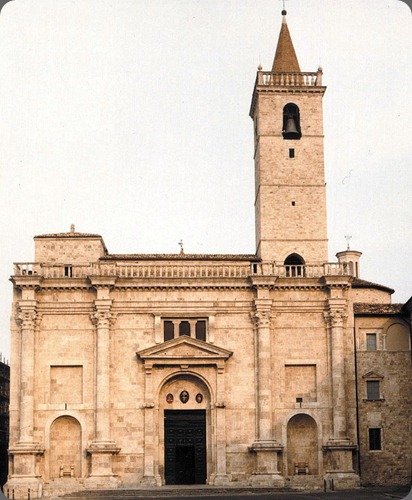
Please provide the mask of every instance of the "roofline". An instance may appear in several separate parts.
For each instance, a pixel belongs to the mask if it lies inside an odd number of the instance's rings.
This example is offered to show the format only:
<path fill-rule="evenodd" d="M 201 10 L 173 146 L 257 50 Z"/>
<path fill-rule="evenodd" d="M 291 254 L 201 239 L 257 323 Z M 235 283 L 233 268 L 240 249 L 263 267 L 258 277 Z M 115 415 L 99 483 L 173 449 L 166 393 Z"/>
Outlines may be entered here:
<path fill-rule="evenodd" d="M 370 288 L 379 290 L 387 292 L 391 294 L 392 294 L 396 291 L 395 290 L 386 286 L 366 281 L 367 280 L 362 280 L 358 278 L 354 278 L 352 282 L 352 288 Z"/>
<path fill-rule="evenodd" d="M 128 260 L 132 261 L 141 260 L 171 260 L 182 261 L 189 260 L 193 261 L 197 260 L 220 261 L 261 261 L 255 254 L 108 254 L 98 259 L 101 261 L 105 261 Z"/>
<path fill-rule="evenodd" d="M 100 240 L 104 249 L 105 254 L 108 254 L 108 250 L 102 236 L 98 234 L 86 233 L 70 232 L 65 233 L 54 233 L 38 235 L 34 236 L 33 240 L 42 239 L 96 239 Z"/>
<path fill-rule="evenodd" d="M 356 301 L 353 305 L 354 310 L 354 314 L 356 317 L 365 316 L 377 316 L 381 317 L 388 316 L 398 316 L 405 317 L 405 313 L 403 310 L 403 303 L 384 304 L 364 303 L 356 303 Z M 356 312 L 356 306 L 361 306 L 366 305 L 378 308 L 380 306 L 383 308 L 388 308 L 388 311 L 366 311 Z"/>
<path fill-rule="evenodd" d="M 402 308 L 403 311 L 408 314 L 412 314 L 412 295 L 405 303 Z"/>

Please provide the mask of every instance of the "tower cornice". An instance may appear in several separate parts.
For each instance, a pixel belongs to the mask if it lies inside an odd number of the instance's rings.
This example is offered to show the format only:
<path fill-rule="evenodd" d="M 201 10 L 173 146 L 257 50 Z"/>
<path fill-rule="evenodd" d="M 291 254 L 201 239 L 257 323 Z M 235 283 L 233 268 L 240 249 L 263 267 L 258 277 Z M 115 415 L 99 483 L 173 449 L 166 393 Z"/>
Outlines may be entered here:
<path fill-rule="evenodd" d="M 322 77 L 323 73 L 322 68 L 319 67 L 317 72 L 296 72 L 290 73 L 268 72 L 258 69 L 254 87 L 249 115 L 253 118 L 257 100 L 258 94 L 270 93 L 271 94 L 299 94 L 303 93 L 312 94 L 324 94 L 327 87 L 322 84 Z"/>

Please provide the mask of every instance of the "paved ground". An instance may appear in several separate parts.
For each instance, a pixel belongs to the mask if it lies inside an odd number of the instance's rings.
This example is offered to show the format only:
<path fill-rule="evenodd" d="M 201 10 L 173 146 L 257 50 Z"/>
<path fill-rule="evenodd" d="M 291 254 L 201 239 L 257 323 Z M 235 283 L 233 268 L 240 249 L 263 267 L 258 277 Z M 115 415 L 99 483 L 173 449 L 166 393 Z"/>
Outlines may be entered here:
<path fill-rule="evenodd" d="M 268 488 L 216 488 L 212 487 L 196 488 L 178 486 L 163 488 L 149 489 L 98 491 L 93 491 L 74 493 L 61 497 L 67 500 L 137 500 L 155 498 L 174 500 L 179 500 L 183 498 L 191 500 L 219 500 L 223 499 L 250 500 L 258 499 L 263 500 L 347 500 L 379 500 L 402 499 L 412 500 L 412 491 L 408 488 L 362 488 L 357 490 L 324 492 L 318 491 L 311 492 L 289 491 L 281 491 Z M 57 500 L 56 496 L 50 500 Z"/>

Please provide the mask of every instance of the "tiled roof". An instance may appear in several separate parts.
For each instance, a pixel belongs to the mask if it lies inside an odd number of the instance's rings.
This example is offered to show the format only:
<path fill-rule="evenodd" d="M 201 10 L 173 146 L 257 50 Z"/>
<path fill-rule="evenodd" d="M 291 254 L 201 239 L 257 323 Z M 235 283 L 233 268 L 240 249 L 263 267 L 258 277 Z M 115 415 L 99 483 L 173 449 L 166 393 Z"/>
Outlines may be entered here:
<path fill-rule="evenodd" d="M 276 72 L 287 73 L 291 72 L 293 73 L 300 72 L 300 68 L 286 21 L 286 15 L 283 16 L 282 24 L 277 46 L 272 68 L 272 72 Z"/>
<path fill-rule="evenodd" d="M 378 284 L 357 278 L 354 278 L 352 282 L 352 288 L 373 288 L 388 292 L 391 294 L 394 293 L 394 289 Z"/>
<path fill-rule="evenodd" d="M 68 238 L 66 237 L 73 238 L 98 238 L 102 239 L 101 235 L 89 233 L 70 232 L 66 232 L 64 233 L 60 233 L 44 234 L 35 236 L 34 238 Z"/>
<path fill-rule="evenodd" d="M 362 303 L 354 303 L 353 308 L 354 306 L 354 313 L 360 315 L 392 315 L 401 314 L 403 305 L 398 303 L 392 304 L 384 304 Z"/>
<path fill-rule="evenodd" d="M 256 261 L 259 259 L 253 254 L 182 254 L 177 254 L 109 254 L 101 258 L 100 260 L 108 261 L 119 260 L 185 260 L 220 261 Z"/>

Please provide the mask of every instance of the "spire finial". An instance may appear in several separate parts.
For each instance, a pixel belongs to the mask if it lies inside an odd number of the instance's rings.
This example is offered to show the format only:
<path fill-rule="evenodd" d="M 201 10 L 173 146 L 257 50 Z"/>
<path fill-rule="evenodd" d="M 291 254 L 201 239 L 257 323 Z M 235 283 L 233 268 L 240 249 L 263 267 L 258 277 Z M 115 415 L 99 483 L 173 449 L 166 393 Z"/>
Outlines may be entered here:
<path fill-rule="evenodd" d="M 184 253 L 183 242 L 182 238 L 179 242 L 179 246 L 181 247 L 180 254 L 181 255 L 185 254 Z"/>
<path fill-rule="evenodd" d="M 272 67 L 272 73 L 299 73 L 301 72 L 300 68 L 293 45 L 286 19 L 286 11 L 285 8 L 282 12 L 282 23 L 275 55 Z M 281 0 L 283 3 L 284 8 L 286 0 Z"/>
<path fill-rule="evenodd" d="M 352 238 L 352 236 L 348 234 L 346 236 L 345 234 L 345 238 L 347 241 L 347 250 L 350 250 L 350 241 Z"/>

